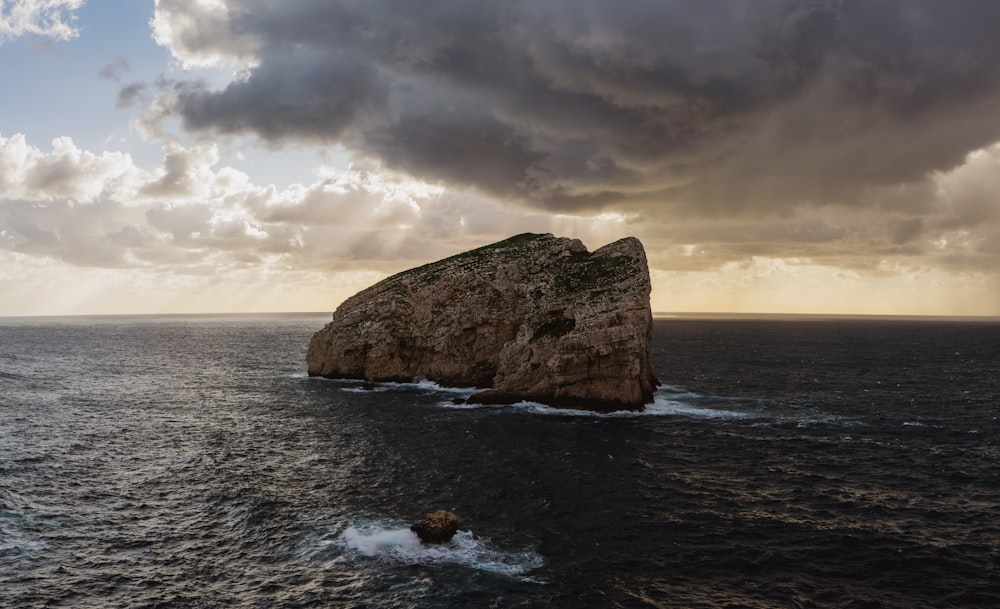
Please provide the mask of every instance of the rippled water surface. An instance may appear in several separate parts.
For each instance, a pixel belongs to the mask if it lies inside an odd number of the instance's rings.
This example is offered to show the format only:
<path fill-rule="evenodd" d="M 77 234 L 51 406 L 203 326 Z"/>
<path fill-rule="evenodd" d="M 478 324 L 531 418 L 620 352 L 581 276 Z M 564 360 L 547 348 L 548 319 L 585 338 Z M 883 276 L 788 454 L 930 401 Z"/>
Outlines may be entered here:
<path fill-rule="evenodd" d="M 663 386 L 646 413 L 599 416 L 532 405 L 468 408 L 452 402 L 466 392 L 420 383 L 363 389 L 356 383 L 305 378 L 304 352 L 310 335 L 327 320 L 326 314 L 247 317 L 160 317 L 0 319 L 0 607 L 670 607 L 1000 608 L 1000 325 L 993 323 L 840 320 L 812 321 L 663 319 L 655 323 L 654 358 Z M 423 547 L 408 530 L 408 522 L 437 507 L 451 509 L 462 519 L 461 533 L 447 546 Z"/>

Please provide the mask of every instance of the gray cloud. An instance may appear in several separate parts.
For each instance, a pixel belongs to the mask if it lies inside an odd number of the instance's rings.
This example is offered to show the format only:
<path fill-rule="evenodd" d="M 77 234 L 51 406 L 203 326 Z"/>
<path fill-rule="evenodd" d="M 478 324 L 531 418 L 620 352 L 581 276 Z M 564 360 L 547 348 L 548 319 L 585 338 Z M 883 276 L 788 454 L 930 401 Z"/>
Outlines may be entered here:
<path fill-rule="evenodd" d="M 135 82 L 124 86 L 119 92 L 115 107 L 119 109 L 131 107 L 141 95 L 148 87 L 145 83 L 139 82 Z"/>
<path fill-rule="evenodd" d="M 218 91 L 196 84 L 181 88 L 176 107 L 188 129 L 257 134 L 271 142 L 341 142 L 359 154 L 376 156 L 394 168 L 550 210 L 592 210 L 615 205 L 655 213 L 718 214 L 765 208 L 780 211 L 806 204 L 863 205 L 871 190 L 918 181 L 930 172 L 957 166 L 968 152 L 1000 139 L 1000 123 L 993 115 L 1000 92 L 1000 3 L 972 0 L 945 3 L 932 0 L 735 0 L 490 2 L 309 1 L 277 4 L 258 0 L 229 0 L 227 20 L 208 19 L 204 33 L 183 16 L 188 3 L 177 0 L 157 7 L 160 22 L 185 21 L 187 37 L 172 44 L 184 56 L 254 57 L 248 77 Z"/>
<path fill-rule="evenodd" d="M 101 78 L 112 80 L 118 80 L 131 69 L 130 65 L 126 59 L 122 57 L 116 57 L 114 61 L 101 69 L 98 73 Z"/>
<path fill-rule="evenodd" d="M 281 47 L 270 52 L 248 80 L 234 82 L 221 92 L 210 92 L 200 83 L 181 87 L 178 102 L 182 109 L 185 126 L 190 129 L 210 128 L 223 133 L 255 132 L 265 139 L 331 140 L 340 136 L 347 126 L 364 123 L 369 116 L 383 112 L 387 102 L 389 84 L 376 65 L 345 54 L 322 52 L 312 47 Z"/>

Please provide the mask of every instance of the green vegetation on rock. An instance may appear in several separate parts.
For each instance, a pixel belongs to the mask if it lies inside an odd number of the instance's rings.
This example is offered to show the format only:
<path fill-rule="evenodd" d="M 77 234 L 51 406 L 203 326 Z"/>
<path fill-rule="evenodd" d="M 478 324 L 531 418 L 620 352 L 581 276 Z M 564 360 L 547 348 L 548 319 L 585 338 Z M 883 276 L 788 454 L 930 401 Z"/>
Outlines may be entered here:
<path fill-rule="evenodd" d="M 544 238 L 549 235 L 530 233 L 523 233 L 495 243 L 457 254 L 447 258 L 404 271 L 390 278 L 392 280 L 406 277 L 414 279 L 421 285 L 427 285 L 437 280 L 445 273 L 452 274 L 456 271 L 463 272 L 468 272 L 477 270 L 485 263 L 495 259 L 495 255 L 502 250 L 521 247 Z"/>

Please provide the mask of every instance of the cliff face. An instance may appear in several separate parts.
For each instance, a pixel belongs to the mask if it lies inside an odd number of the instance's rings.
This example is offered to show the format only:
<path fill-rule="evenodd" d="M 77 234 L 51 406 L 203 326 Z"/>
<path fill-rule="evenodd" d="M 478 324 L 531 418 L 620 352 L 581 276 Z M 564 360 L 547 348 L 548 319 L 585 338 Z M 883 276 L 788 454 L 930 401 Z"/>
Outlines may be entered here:
<path fill-rule="evenodd" d="M 394 275 L 346 300 L 333 314 L 333 321 L 313 336 L 307 353 L 308 373 L 313 376 L 408 382 L 420 376 L 444 385 L 486 387 L 471 400 L 488 403 L 505 403 L 525 399 L 555 405 L 605 410 L 623 408 L 639 409 L 651 399 L 657 382 L 650 360 L 651 313 L 649 304 L 650 284 L 645 252 L 637 238 L 626 238 L 589 253 L 579 240 L 532 234 L 525 234 Z"/>

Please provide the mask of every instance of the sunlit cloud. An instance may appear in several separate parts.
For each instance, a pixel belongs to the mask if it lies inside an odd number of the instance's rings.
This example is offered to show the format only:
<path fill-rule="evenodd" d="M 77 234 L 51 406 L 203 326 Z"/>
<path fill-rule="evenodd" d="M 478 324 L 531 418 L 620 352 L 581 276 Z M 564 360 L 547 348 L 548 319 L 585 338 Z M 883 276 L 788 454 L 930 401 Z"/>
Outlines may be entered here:
<path fill-rule="evenodd" d="M 66 40 L 76 37 L 79 32 L 76 26 L 77 10 L 84 4 L 84 0 L 1 0 L 0 5 L 0 46 L 7 40 L 27 35 L 34 35 L 61 40 Z"/>
<path fill-rule="evenodd" d="M 61 137 L 53 140 L 51 150 L 46 152 L 28 144 L 24 134 L 15 134 L 9 137 L 0 135 L 0 199 L 50 200 L 62 198 L 88 201 L 93 200 L 108 188 L 125 191 L 142 179 L 141 172 L 133 163 L 129 155 L 116 152 L 104 152 L 99 154 L 79 149 L 69 137 Z"/>
<path fill-rule="evenodd" d="M 222 64 L 238 64 L 253 65 L 254 54 L 259 43 L 255 36 L 242 34 L 231 27 L 232 14 L 228 3 L 223 0 L 155 0 L 155 12 L 150 24 L 154 41 L 168 49 L 186 67 L 216 66 Z"/>
<path fill-rule="evenodd" d="M 628 212 L 608 211 L 593 215 L 550 215 L 505 204 L 500 200 L 424 182 L 369 162 L 343 168 L 320 167 L 313 183 L 280 189 L 255 184 L 248 174 L 220 164 L 215 144 L 165 145 L 161 166 L 149 169 L 138 168 L 128 155 L 82 151 L 68 138 L 57 138 L 47 152 L 30 145 L 22 135 L 0 138 L 0 250 L 37 260 L 51 260 L 77 267 L 142 270 L 155 275 L 203 277 L 251 273 L 284 273 L 287 281 L 306 273 L 378 277 L 523 231 L 550 232 L 577 237 L 593 248 L 634 233 L 645 242 L 654 274 L 677 285 L 696 285 L 699 296 L 679 296 L 673 288 L 653 292 L 663 310 L 690 307 L 786 307 L 817 310 L 825 306 L 875 306 L 875 300 L 859 301 L 858 290 L 874 290 L 878 281 L 893 283 L 897 295 L 930 282 L 957 295 L 972 293 L 982 299 L 972 304 L 960 297 L 928 296 L 910 306 L 922 311 L 945 305 L 961 311 L 990 311 L 998 303 L 987 296 L 996 284 L 996 204 L 990 193 L 1000 149 L 991 147 L 972 153 L 963 166 L 927 178 L 936 186 L 917 227 L 903 229 L 896 212 L 848 214 L 838 209 L 812 210 L 762 223 L 739 217 L 711 222 L 695 219 L 665 225 Z M 899 307 L 898 297 L 886 301 Z"/>

